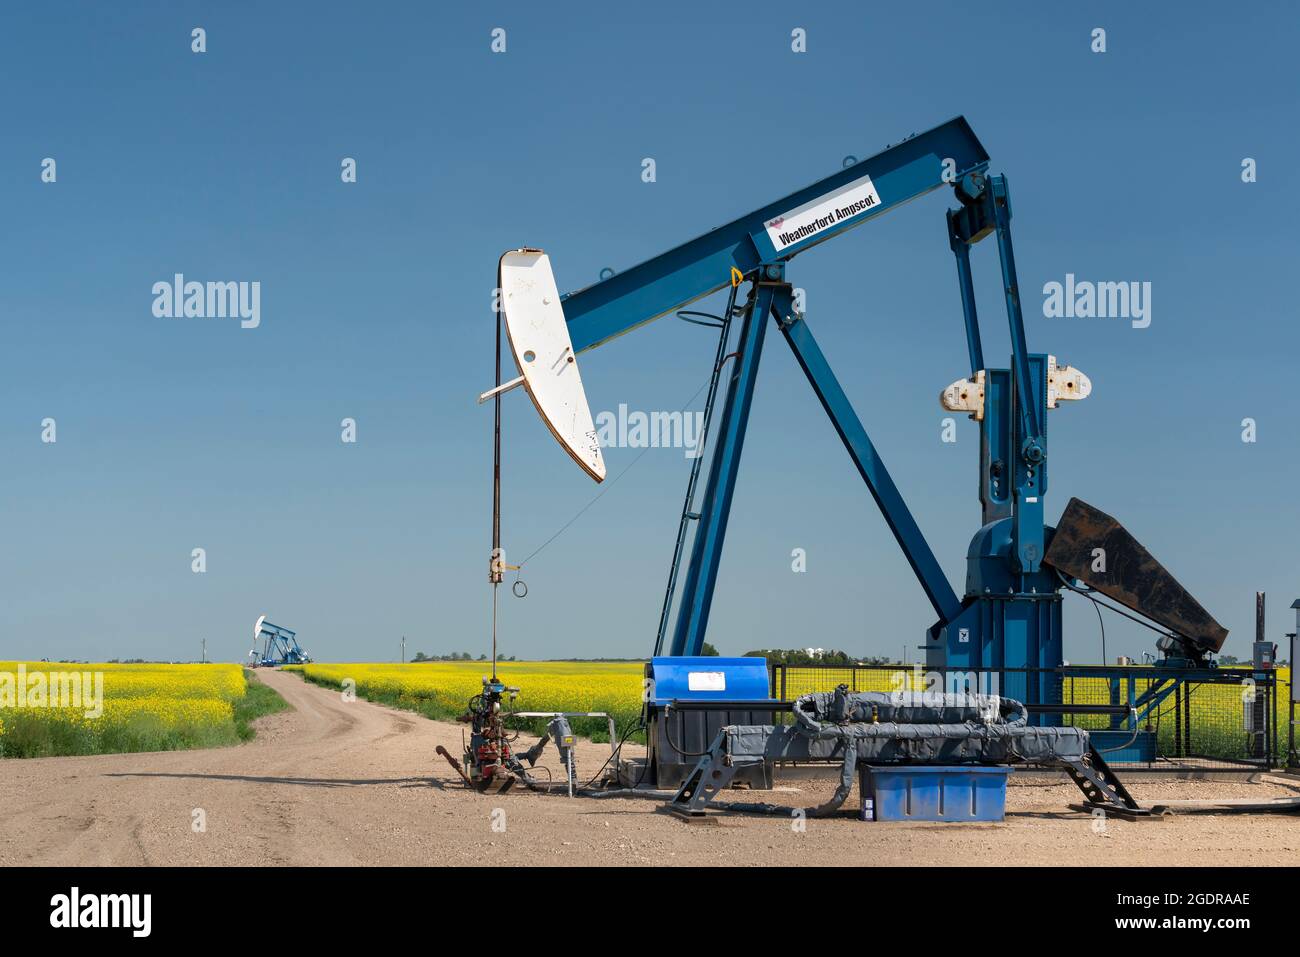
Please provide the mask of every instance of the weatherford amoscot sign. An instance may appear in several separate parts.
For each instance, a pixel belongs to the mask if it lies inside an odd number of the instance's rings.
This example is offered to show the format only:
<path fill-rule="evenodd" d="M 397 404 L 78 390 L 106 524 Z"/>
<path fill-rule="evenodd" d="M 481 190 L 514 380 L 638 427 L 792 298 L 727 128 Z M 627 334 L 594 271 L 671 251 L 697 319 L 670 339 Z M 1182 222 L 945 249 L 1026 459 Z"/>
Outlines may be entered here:
<path fill-rule="evenodd" d="M 791 246 L 817 236 L 848 220 L 880 205 L 881 200 L 869 176 L 864 176 L 844 186 L 765 223 L 766 232 L 776 251 L 781 252 Z"/>

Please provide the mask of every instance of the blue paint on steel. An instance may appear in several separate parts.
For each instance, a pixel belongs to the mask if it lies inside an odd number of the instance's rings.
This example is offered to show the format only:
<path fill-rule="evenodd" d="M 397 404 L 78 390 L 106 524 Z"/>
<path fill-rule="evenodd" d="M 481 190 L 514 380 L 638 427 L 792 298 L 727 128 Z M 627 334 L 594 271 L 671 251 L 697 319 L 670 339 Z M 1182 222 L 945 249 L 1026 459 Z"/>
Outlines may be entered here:
<path fill-rule="evenodd" d="M 769 312 L 775 318 L 939 617 L 927 632 L 927 663 L 937 666 L 1006 669 L 1060 666 L 1062 659 L 1060 595 L 1051 572 L 1040 565 L 1047 537 L 1043 505 L 1046 488 L 1046 358 L 1028 354 L 1010 234 L 1011 206 L 1005 177 L 987 175 L 988 155 L 964 119 L 959 117 L 627 270 L 562 297 L 574 351 L 582 352 L 723 288 L 737 270 L 752 284 L 750 304 L 723 401 L 720 434 L 714 450 L 670 646 L 673 655 L 697 655 L 704 642 Z M 985 413 L 981 429 L 980 490 L 982 525 L 969 549 L 966 596 L 959 600 L 801 316 L 796 316 L 783 265 L 803 251 L 947 183 L 961 205 L 947 214 L 950 246 L 956 258 L 971 373 L 982 370 L 984 361 L 971 272 L 970 247 L 990 235 L 996 235 L 1012 350 L 1008 370 L 986 370 Z M 869 175 L 881 202 L 778 252 L 767 234 L 766 223 L 861 180 Z M 1060 690 L 1042 677 L 1019 696 L 1031 703 L 1056 703 Z"/>
<path fill-rule="evenodd" d="M 1093 730 L 1088 733 L 1091 744 L 1101 753 L 1104 760 L 1111 765 L 1127 763 L 1153 763 L 1156 759 L 1156 733 L 1152 731 L 1139 731 L 1135 733 L 1129 730 Z"/>
<path fill-rule="evenodd" d="M 744 321 L 724 404 L 718 439 L 714 452 L 689 564 L 683 586 L 677 621 L 670 648 L 672 655 L 699 655 L 702 650 L 751 405 L 760 357 L 773 300 L 773 285 L 762 283 L 755 286 Z M 781 276 L 783 267 L 776 266 L 777 274 Z"/>
<path fill-rule="evenodd" d="M 980 477 L 982 522 L 986 525 L 997 520 L 1011 517 L 1013 496 L 1012 487 L 1013 451 L 1015 436 L 1011 413 L 1012 407 L 1011 396 L 1013 389 L 1010 369 L 987 369 L 985 377 L 985 414 L 981 424 Z"/>
<path fill-rule="evenodd" d="M 963 238 L 955 223 L 959 211 L 949 211 L 948 215 L 950 246 L 955 254 L 971 372 L 971 378 L 985 368 L 984 363 L 970 261 L 970 245 Z"/>
<path fill-rule="evenodd" d="M 991 191 L 988 196 L 993 208 L 1013 354 L 1013 370 L 1016 376 L 1020 413 L 1025 434 L 1033 441 L 1038 442 L 1042 437 L 1041 419 L 1031 392 L 1027 350 L 1010 229 L 1011 211 L 1009 192 L 1004 175 L 990 177 Z"/>
<path fill-rule="evenodd" d="M 970 690 L 1013 697 L 1028 704 L 1059 704 L 1062 685 L 1052 671 L 1028 673 L 1004 669 L 1056 669 L 1063 661 L 1061 597 L 1050 568 L 1026 575 L 1018 572 L 1013 561 L 1012 518 L 1003 518 L 985 525 L 975 534 L 968 549 L 966 594 L 960 614 L 936 626 L 928 637 L 926 662 L 929 667 L 949 670 L 950 675 L 989 670 L 1000 673 L 998 687 L 977 687 Z M 1060 715 L 1034 715 L 1030 720 L 1037 725 L 1055 725 L 1061 723 Z"/>
<path fill-rule="evenodd" d="M 1153 667 L 1109 666 L 1076 666 L 1067 670 L 1071 676 L 1105 680 L 1108 684 L 1110 704 L 1125 704 L 1131 709 L 1129 715 L 1117 715 L 1111 718 L 1111 728 L 1129 734 L 1135 729 L 1156 720 L 1165 702 L 1181 686 L 1187 692 L 1193 684 L 1212 684 L 1240 688 L 1244 677 L 1240 671 L 1220 668 L 1215 665 L 1191 666 L 1183 663 L 1185 659 L 1171 658 L 1157 662 Z M 1145 684 L 1140 694 L 1136 686 L 1139 679 Z"/>
<path fill-rule="evenodd" d="M 623 272 L 561 297 L 574 351 L 580 352 L 605 342 L 723 288 L 730 280 L 732 267 L 748 276 L 761 262 L 787 261 L 801 252 L 937 188 L 956 176 L 985 169 L 990 158 L 964 117 L 958 117 L 926 132 L 909 138 L 877 154 Z M 877 207 L 848 218 L 831 228 L 777 253 L 766 236 L 765 222 L 855 181 L 869 174 L 882 202 Z"/>
<path fill-rule="evenodd" d="M 1040 364 L 1037 377 L 1031 369 L 1031 360 L 1026 348 L 1009 229 L 1010 212 L 1008 206 L 999 212 L 998 238 L 1013 349 L 1012 368 L 1021 438 L 1015 473 L 1015 559 L 1020 569 L 1026 573 L 1037 572 L 1044 552 L 1043 511 L 1047 448 L 1041 425 L 1046 413 L 1045 398 L 1045 370 Z M 995 185 L 1002 177 L 993 177 Z"/>
<path fill-rule="evenodd" d="M 927 664 L 932 667 L 1014 669 L 1059 667 L 1064 660 L 1059 585 L 1052 570 L 1036 562 L 1031 570 L 1021 553 L 1028 550 L 1041 559 L 1049 530 L 1044 524 L 1043 500 L 1049 483 L 1046 456 L 1036 463 L 1027 462 L 1021 452 L 1027 437 L 1023 417 L 1016 414 L 1019 392 L 1014 368 L 985 370 L 985 416 L 981 423 L 980 500 L 985 524 L 974 534 L 967 552 L 967 580 L 961 615 L 938 623 L 927 636 Z M 1042 675 L 1028 687 L 988 689 L 1032 703 L 1058 703 L 1060 687 L 1050 676 Z M 1047 355 L 1025 356 L 1030 380 L 1029 394 L 1041 419 L 1046 413 Z M 1059 724 L 1059 715 L 1041 715 L 1034 718 L 1037 724 Z M 1006 678 L 1028 684 L 1023 675 Z M 1046 450 L 1045 435 L 1039 443 Z"/>
<path fill-rule="evenodd" d="M 301 648 L 296 638 L 296 632 L 263 620 L 256 638 L 264 641 L 263 652 L 255 658 L 257 666 L 274 666 L 309 663 L 311 659 Z"/>
<path fill-rule="evenodd" d="M 1001 517 L 1011 516 L 1013 547 L 1009 556 L 1010 568 L 1024 576 L 1041 573 L 1040 561 L 1045 549 L 1044 500 L 1048 487 L 1047 439 L 1044 433 L 1033 442 L 1043 453 L 1037 462 L 1028 461 L 1021 451 L 1032 438 L 1025 430 L 1024 418 L 1016 414 L 1021 392 L 1013 356 L 1013 368 L 1008 370 L 986 370 L 985 416 L 981 431 L 981 501 L 985 523 Z M 1029 379 L 1029 399 L 1039 420 L 1046 416 L 1047 355 L 1035 354 L 1026 357 L 1025 365 Z M 1049 588 L 1056 588 L 1055 581 L 1048 575 Z M 1020 590 L 1029 590 L 1030 585 L 1022 581 Z"/>
<path fill-rule="evenodd" d="M 1025 573 L 1038 572 L 1044 551 L 1043 518 L 1044 469 L 1047 452 L 1045 432 L 1045 383 L 1039 385 L 1032 361 L 1027 348 L 1010 228 L 1012 212 L 1006 177 L 975 174 L 960 181 L 956 193 L 964 206 L 948 215 L 949 241 L 957 256 L 963 311 L 966 320 L 968 345 L 974 363 L 978 346 L 978 330 L 967 256 L 961 250 L 991 234 L 996 234 L 1012 351 L 1010 372 L 1016 400 L 1009 413 L 1017 420 L 1017 440 L 1004 462 L 1014 506 L 1014 562 Z M 984 520 L 991 519 L 986 507 Z"/>
<path fill-rule="evenodd" d="M 778 293 L 777 309 L 781 318 L 783 334 L 857 468 L 937 614 L 945 621 L 950 620 L 960 612 L 961 604 L 878 453 L 802 317 L 795 316 L 788 288 Z"/>
<path fill-rule="evenodd" d="M 695 510 L 695 495 L 703 459 L 703 455 L 696 455 L 692 460 L 676 541 L 654 646 L 654 655 L 662 655 L 677 581 L 690 523 L 699 520 L 701 514 Z M 730 336 L 731 321 L 737 315 L 736 302 L 739 284 L 732 287 L 720 325 L 720 333 L 703 413 L 703 419 L 697 442 L 698 449 L 706 449 L 722 374 L 728 361 L 727 352 Z"/>
<path fill-rule="evenodd" d="M 659 656 L 651 659 L 651 675 L 653 684 L 650 690 L 650 703 L 661 706 L 674 701 L 769 701 L 769 680 L 766 658 L 752 657 Z M 709 690 L 698 685 L 712 683 L 712 678 L 701 681 L 697 676 L 695 689 L 691 688 L 691 673 L 722 676 L 722 688 Z"/>
<path fill-rule="evenodd" d="M 877 821 L 1003 821 L 1005 813 L 1006 782 L 1011 769 L 1003 766 L 905 766 L 893 767 L 867 766 L 861 772 L 862 819 Z"/>

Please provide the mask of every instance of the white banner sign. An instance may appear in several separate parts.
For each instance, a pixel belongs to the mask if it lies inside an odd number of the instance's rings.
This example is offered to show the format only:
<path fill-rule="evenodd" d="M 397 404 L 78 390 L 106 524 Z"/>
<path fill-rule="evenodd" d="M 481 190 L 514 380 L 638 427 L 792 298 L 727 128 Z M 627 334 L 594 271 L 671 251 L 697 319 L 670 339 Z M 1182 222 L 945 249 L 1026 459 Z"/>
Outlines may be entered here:
<path fill-rule="evenodd" d="M 827 231 L 847 220 L 880 205 L 881 200 L 869 176 L 864 176 L 831 193 L 816 199 L 765 223 L 766 232 L 777 252 Z"/>
<path fill-rule="evenodd" d="M 688 691 L 726 691 L 725 672 L 693 672 L 688 672 Z"/>

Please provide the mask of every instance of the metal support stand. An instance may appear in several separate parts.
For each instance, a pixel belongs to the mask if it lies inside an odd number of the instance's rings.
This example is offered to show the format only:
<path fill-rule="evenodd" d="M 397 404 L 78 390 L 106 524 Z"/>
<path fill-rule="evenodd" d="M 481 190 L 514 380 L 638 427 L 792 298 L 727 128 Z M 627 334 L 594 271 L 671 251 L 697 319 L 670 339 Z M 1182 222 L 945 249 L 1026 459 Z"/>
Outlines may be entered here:
<path fill-rule="evenodd" d="M 1101 811 L 1127 819 L 1152 818 L 1151 810 L 1140 807 L 1094 747 L 1090 749 L 1080 762 L 1065 762 L 1064 767 L 1067 774 L 1083 793 L 1086 799 L 1084 804 L 1074 806 L 1088 811 Z"/>
<path fill-rule="evenodd" d="M 717 350 L 708 389 L 696 454 L 692 462 L 667 585 L 656 637 L 654 656 L 661 656 L 689 525 L 702 517 L 694 509 L 694 500 L 713 415 L 719 385 L 723 368 L 729 358 L 726 353 L 739 283 L 732 284 L 725 312 L 722 317 Z"/>
<path fill-rule="evenodd" d="M 724 754 L 725 731 L 718 734 L 706 755 L 700 759 L 666 806 L 669 812 L 688 821 L 707 820 L 706 810 L 717 793 L 728 788 L 736 775 L 737 767 Z"/>
<path fill-rule="evenodd" d="M 728 787 L 741 768 L 764 762 L 762 757 L 738 757 L 729 753 L 727 729 L 722 729 L 665 807 L 670 812 L 689 821 L 703 819 L 717 794 Z M 1100 810 L 1129 820 L 1145 819 L 1160 815 L 1140 806 L 1094 747 L 1078 761 L 1057 758 L 1050 761 L 1033 762 L 1040 767 L 1058 767 L 1063 769 L 1084 795 L 1085 802 L 1071 807 L 1091 812 Z M 847 797 L 856 753 L 850 750 L 843 757 L 847 773 L 832 800 L 814 809 L 804 809 L 810 816 L 823 816 L 834 813 Z M 789 814 L 798 810 L 769 804 L 746 804 L 735 806 L 742 810 L 758 813 Z M 789 734 L 789 729 L 779 726 L 770 729 L 768 747 L 772 747 L 777 738 Z"/>
<path fill-rule="evenodd" d="M 719 433 L 705 490 L 705 496 L 685 581 L 670 653 L 675 656 L 701 654 L 733 496 L 769 313 L 772 307 L 774 284 L 770 281 L 757 281 L 753 287 L 738 344 L 735 367 L 729 382 Z M 784 265 L 765 266 L 763 272 L 779 282 L 784 277 Z"/>

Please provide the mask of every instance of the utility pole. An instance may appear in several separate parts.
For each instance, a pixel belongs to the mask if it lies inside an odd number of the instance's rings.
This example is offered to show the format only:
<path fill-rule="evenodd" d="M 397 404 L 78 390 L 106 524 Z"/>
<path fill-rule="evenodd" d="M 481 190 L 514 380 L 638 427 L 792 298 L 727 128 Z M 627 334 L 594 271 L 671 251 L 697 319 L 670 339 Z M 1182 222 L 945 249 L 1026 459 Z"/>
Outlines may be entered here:
<path fill-rule="evenodd" d="M 405 663 L 405 636 L 403 635 L 401 639 L 401 663 Z"/>
<path fill-rule="evenodd" d="M 206 637 L 201 638 L 201 663 L 206 663 Z"/>

